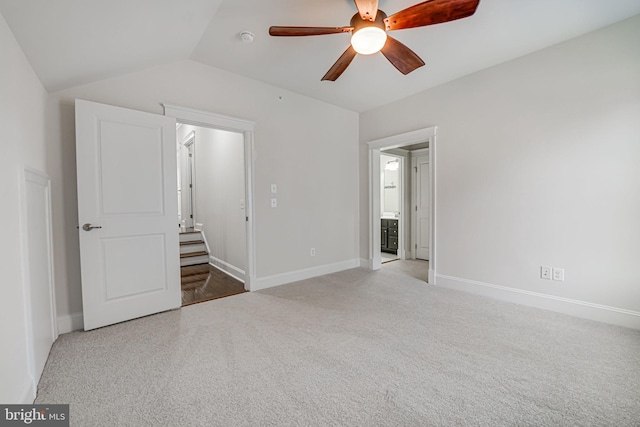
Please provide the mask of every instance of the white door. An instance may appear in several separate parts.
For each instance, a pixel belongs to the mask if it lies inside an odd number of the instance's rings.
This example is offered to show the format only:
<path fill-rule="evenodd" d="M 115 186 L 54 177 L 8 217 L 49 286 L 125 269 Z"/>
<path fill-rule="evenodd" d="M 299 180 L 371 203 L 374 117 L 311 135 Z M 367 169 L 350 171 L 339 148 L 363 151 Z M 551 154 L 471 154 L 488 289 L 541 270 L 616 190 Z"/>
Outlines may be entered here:
<path fill-rule="evenodd" d="M 84 327 L 88 330 L 147 315 L 180 307 L 181 303 L 178 232 L 176 225 L 177 209 L 177 163 L 175 145 L 175 119 L 168 117 L 80 100 L 76 100 L 76 140 L 79 230 Z"/>
<path fill-rule="evenodd" d="M 430 224 L 429 215 L 429 160 L 428 155 L 420 155 L 412 158 L 412 164 L 414 177 L 413 182 L 414 194 L 413 201 L 414 207 L 413 211 L 415 218 L 413 222 L 414 226 L 414 233 L 413 231 L 414 240 L 415 258 L 425 260 L 429 260 L 429 228 Z"/>

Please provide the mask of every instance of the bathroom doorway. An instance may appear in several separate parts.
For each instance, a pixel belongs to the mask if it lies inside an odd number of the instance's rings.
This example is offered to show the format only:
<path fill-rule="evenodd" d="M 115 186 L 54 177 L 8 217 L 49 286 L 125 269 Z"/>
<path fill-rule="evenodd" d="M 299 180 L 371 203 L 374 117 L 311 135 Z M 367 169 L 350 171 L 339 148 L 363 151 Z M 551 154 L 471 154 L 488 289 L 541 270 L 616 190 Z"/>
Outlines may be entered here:
<path fill-rule="evenodd" d="M 380 178 L 381 188 L 380 201 L 381 199 L 381 216 L 380 220 L 381 234 L 381 243 L 380 247 L 381 263 L 385 263 L 394 261 L 405 258 L 403 233 L 406 223 L 401 217 L 404 210 L 402 207 L 404 200 L 403 176 L 404 172 L 404 160 L 403 156 L 381 151 L 380 158 L 380 166 L 381 174 Z"/>
<path fill-rule="evenodd" d="M 423 230 L 428 244 L 425 248 L 428 253 L 428 262 L 416 258 L 416 249 L 410 233 L 418 226 L 408 226 L 412 221 L 410 212 L 418 207 L 411 205 L 412 200 L 410 191 L 401 204 L 399 224 L 399 243 L 400 257 L 405 253 L 406 261 L 414 261 L 420 263 L 419 270 L 425 269 L 424 276 L 429 284 L 435 284 L 436 272 L 436 226 L 435 206 L 436 146 L 436 128 L 435 126 L 367 142 L 369 149 L 369 171 L 370 193 L 369 226 L 369 267 L 374 270 L 380 269 L 382 264 L 382 255 L 380 250 L 382 243 L 382 231 L 381 222 L 384 209 L 382 203 L 383 170 L 386 164 L 382 165 L 381 156 L 392 154 L 402 156 L 399 165 L 411 165 L 410 152 L 414 151 L 423 150 L 428 154 L 428 166 L 421 171 L 428 177 L 426 184 L 427 188 L 426 205 L 428 212 Z M 407 193 L 411 177 L 407 173 L 407 169 L 414 169 L 409 166 L 405 166 L 405 185 L 402 194 Z"/>

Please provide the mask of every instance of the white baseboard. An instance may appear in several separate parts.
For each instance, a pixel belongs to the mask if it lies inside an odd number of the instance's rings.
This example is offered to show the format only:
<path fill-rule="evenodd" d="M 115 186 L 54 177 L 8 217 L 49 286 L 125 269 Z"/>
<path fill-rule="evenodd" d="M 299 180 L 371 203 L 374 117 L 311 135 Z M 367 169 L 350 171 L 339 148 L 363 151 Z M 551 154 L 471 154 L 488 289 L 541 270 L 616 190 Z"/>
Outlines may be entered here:
<path fill-rule="evenodd" d="M 311 278 L 323 275 L 360 267 L 361 259 L 353 259 L 351 260 L 304 269 L 275 275 L 255 279 L 251 285 L 251 291 L 255 291 Z"/>
<path fill-rule="evenodd" d="M 36 390 L 35 390 L 33 377 L 28 374 L 24 381 L 24 383 L 16 404 L 28 405 L 33 404 L 36 397 Z"/>
<path fill-rule="evenodd" d="M 362 268 L 372 269 L 372 260 L 370 259 L 360 258 L 359 261 L 359 266 Z"/>
<path fill-rule="evenodd" d="M 226 262 L 215 257 L 210 255 L 209 258 L 209 264 L 228 275 L 245 284 L 245 271 L 234 266 Z"/>
<path fill-rule="evenodd" d="M 463 291 L 502 300 L 557 312 L 587 319 L 636 329 L 640 329 L 640 312 L 578 300 L 551 295 L 466 279 L 446 275 L 436 274 L 436 286 Z"/>
<path fill-rule="evenodd" d="M 58 333 L 63 334 L 79 330 L 83 330 L 84 328 L 83 313 L 74 313 L 69 315 L 58 316 L 57 319 Z"/>

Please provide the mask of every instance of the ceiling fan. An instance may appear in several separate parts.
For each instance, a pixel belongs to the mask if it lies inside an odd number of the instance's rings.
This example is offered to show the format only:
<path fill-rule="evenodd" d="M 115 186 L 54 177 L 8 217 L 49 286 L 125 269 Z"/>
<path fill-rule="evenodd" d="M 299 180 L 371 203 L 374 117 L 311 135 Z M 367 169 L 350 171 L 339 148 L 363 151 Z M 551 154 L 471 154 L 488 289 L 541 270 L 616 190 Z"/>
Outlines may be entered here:
<path fill-rule="evenodd" d="M 405 9 L 390 16 L 378 9 L 379 0 L 354 0 L 358 11 L 352 18 L 349 26 L 335 27 L 271 26 L 268 33 L 272 36 L 309 36 L 352 32 L 351 44 L 324 76 L 322 80 L 335 81 L 346 69 L 358 53 L 368 55 L 380 51 L 401 73 L 405 75 L 426 64 L 421 58 L 405 45 L 397 40 L 387 35 L 387 31 L 419 27 L 447 22 L 471 16 L 475 13 L 480 0 L 428 0 Z"/>

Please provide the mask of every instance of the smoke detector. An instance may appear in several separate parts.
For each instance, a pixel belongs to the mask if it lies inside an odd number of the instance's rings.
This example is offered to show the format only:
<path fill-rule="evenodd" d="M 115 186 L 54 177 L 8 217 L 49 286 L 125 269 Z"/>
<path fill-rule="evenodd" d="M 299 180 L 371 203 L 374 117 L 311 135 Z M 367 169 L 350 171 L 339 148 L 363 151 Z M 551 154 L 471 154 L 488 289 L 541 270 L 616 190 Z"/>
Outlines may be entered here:
<path fill-rule="evenodd" d="M 239 35 L 241 40 L 245 43 L 252 43 L 254 40 L 255 36 L 252 32 L 248 31 L 242 31 Z"/>

